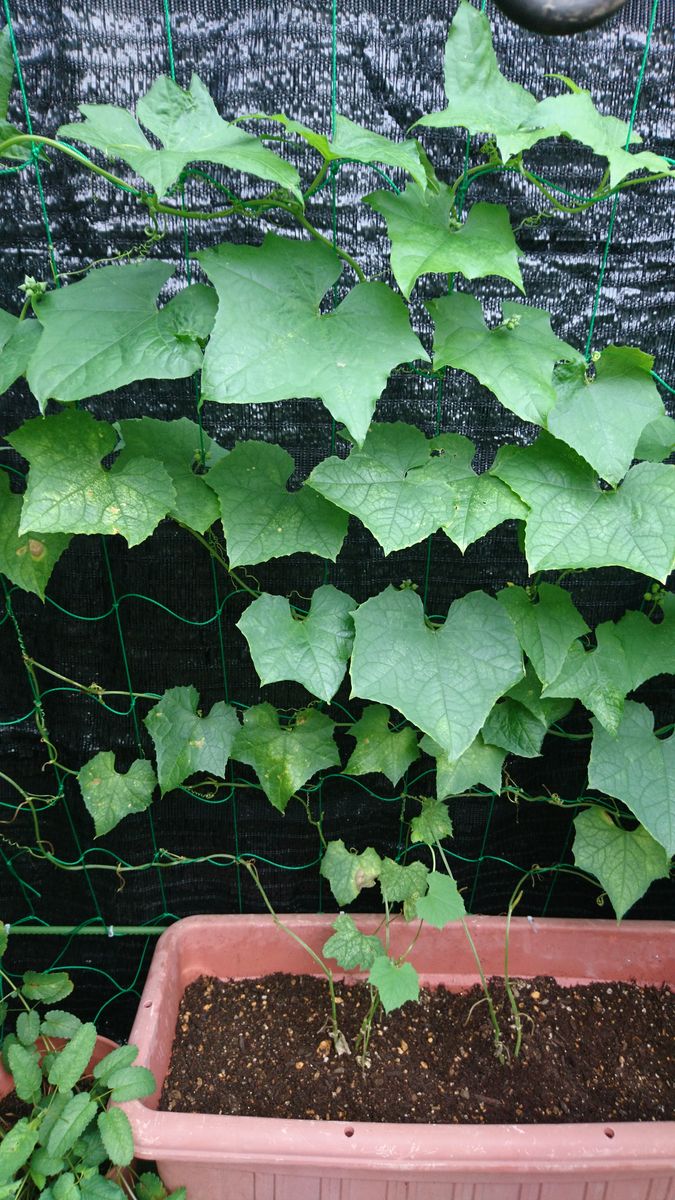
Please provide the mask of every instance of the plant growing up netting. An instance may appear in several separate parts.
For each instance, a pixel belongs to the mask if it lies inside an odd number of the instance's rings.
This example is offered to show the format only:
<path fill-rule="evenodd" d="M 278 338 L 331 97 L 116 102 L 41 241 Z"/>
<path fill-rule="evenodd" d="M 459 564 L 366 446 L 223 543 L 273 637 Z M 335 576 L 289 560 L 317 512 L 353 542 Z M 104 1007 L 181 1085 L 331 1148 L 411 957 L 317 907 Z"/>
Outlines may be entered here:
<path fill-rule="evenodd" d="M 62 963 L 84 944 L 99 973 L 90 977 L 94 1009 L 136 990 L 150 938 L 174 919 L 194 912 L 384 907 L 441 927 L 476 911 L 669 916 L 675 824 L 672 676 L 675 671 L 675 499 L 672 338 L 672 136 L 660 106 L 674 66 L 666 50 L 669 4 L 629 8 L 605 28 L 565 42 L 528 35 L 464 0 L 449 15 L 411 0 L 405 12 L 313 4 L 301 16 L 260 8 L 217 16 L 144 2 L 116 24 L 100 5 L 81 12 L 75 49 L 66 16 L 4 3 L 0 45 L 0 182 L 5 200 L 0 338 L 3 442 L 0 464 L 2 611 L 1 917 L 14 929 L 8 953 Z M 40 45 L 56 47 L 49 87 L 40 73 Z"/>

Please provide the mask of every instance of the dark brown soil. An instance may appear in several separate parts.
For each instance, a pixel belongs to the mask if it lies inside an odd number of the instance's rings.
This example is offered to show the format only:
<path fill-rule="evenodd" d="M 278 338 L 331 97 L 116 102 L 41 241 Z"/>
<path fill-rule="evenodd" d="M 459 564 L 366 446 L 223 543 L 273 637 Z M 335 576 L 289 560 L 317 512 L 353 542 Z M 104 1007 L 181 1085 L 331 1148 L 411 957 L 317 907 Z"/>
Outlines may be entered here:
<path fill-rule="evenodd" d="M 490 984 L 509 1056 L 504 1066 L 497 1059 L 485 1002 L 479 989 L 458 995 L 442 988 L 422 992 L 419 1004 L 410 1004 L 377 1020 L 369 1050 L 370 1065 L 363 1071 L 353 1055 L 337 1056 L 327 1035 L 328 996 L 324 981 L 313 977 L 278 974 L 255 980 L 223 981 L 205 976 L 188 986 L 181 1004 L 172 1061 L 159 1107 L 173 1111 L 379 1122 L 478 1123 L 668 1120 L 675 1119 L 675 993 L 618 982 L 563 988 L 550 978 L 513 982 L 525 1026 L 521 1057 L 513 1058 L 513 1032 L 502 982 Z M 370 997 L 364 984 L 338 984 L 340 1026 L 352 1046 Z"/>
<path fill-rule="evenodd" d="M 33 1110 L 31 1105 L 19 1099 L 13 1090 L 0 1100 L 0 1133 L 4 1133 L 14 1126 L 19 1119 L 26 1116 L 30 1116 Z"/>

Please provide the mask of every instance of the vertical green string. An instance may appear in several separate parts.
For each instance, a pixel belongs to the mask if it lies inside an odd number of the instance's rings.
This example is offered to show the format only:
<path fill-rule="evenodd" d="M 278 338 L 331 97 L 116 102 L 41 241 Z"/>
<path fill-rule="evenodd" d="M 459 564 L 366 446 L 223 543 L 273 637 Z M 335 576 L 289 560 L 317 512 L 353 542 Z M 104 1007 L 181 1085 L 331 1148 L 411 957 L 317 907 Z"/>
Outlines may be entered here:
<path fill-rule="evenodd" d="M 220 595 L 216 566 L 213 556 L 209 555 L 210 569 L 217 616 L 216 625 L 219 655 L 225 702 L 229 703 L 230 696 Z M 243 901 L 241 871 L 238 859 L 240 855 L 237 799 L 231 760 L 228 765 L 231 798 L 230 809 L 232 814 L 234 850 L 236 859 L 235 873 L 239 911 L 243 913 Z M 194 381 L 196 415 L 199 432 L 199 449 L 200 463 L 203 469 L 206 462 L 206 453 L 203 424 L 201 391 L 199 375 L 195 374 Z M 176 68 L 171 23 L 171 13 L 169 0 L 163 0 L 164 23 L 171 79 L 176 83 Z M 189 220 L 183 218 L 183 249 L 187 283 L 189 287 L 192 279 L 189 238 Z M 183 205 L 185 205 L 185 188 L 181 192 Z"/>

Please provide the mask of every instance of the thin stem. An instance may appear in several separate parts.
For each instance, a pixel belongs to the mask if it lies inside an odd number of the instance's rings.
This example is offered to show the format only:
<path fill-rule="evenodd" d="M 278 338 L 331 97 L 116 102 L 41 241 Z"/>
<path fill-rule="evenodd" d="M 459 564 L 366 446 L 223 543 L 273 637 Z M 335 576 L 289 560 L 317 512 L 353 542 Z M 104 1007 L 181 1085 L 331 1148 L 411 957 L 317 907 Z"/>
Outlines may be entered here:
<path fill-rule="evenodd" d="M 111 183 L 139 197 L 143 194 L 137 189 L 131 186 L 124 180 L 94 163 L 84 155 L 68 146 L 52 138 L 30 134 L 18 134 L 0 143 L 0 158 L 13 145 L 27 144 L 48 146 L 65 154 L 107 180 Z"/>
<path fill-rule="evenodd" d="M 327 246 L 331 249 L 344 261 L 353 269 L 360 282 L 366 282 L 366 276 L 357 262 L 350 254 L 338 246 L 334 246 L 332 242 L 317 230 L 305 216 L 296 210 L 289 208 L 287 209 L 298 221 L 314 238 Z"/>

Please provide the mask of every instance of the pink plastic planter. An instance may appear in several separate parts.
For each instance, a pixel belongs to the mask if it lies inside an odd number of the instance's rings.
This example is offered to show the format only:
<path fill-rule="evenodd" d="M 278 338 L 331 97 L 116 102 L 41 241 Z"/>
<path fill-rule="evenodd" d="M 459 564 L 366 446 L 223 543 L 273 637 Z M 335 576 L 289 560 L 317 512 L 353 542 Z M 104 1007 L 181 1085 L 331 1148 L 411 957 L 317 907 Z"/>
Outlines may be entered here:
<path fill-rule="evenodd" d="M 123 1105 L 132 1122 L 137 1156 L 155 1160 L 167 1187 L 188 1186 L 188 1200 L 675 1200 L 675 1122 L 547 1125 L 458 1126 L 323 1122 L 156 1112 L 156 1096 Z M 185 986 L 201 974 L 240 978 L 258 976 L 270 971 L 312 972 L 313 962 L 265 916 L 189 917 L 170 928 L 159 940 L 130 1038 L 139 1048 L 139 1061 L 150 1068 L 161 1085 L 168 1068 L 179 1002 Z M 632 979 L 645 984 L 675 984 L 675 925 L 655 922 L 566 921 L 521 918 L 511 924 L 511 969 L 514 976 L 554 975 L 563 983 Z M 438 931 L 425 927 L 416 944 L 414 959 L 425 983 L 461 989 L 476 982 L 475 965 L 460 926 Z M 470 927 L 487 973 L 496 976 L 503 968 L 504 921 L 496 918 L 470 918 Z M 332 917 L 297 915 L 283 919 L 316 950 L 325 941 Z M 358 918 L 367 932 L 379 918 Z M 403 926 L 393 937 L 401 936 L 401 950 L 407 933 Z"/>

